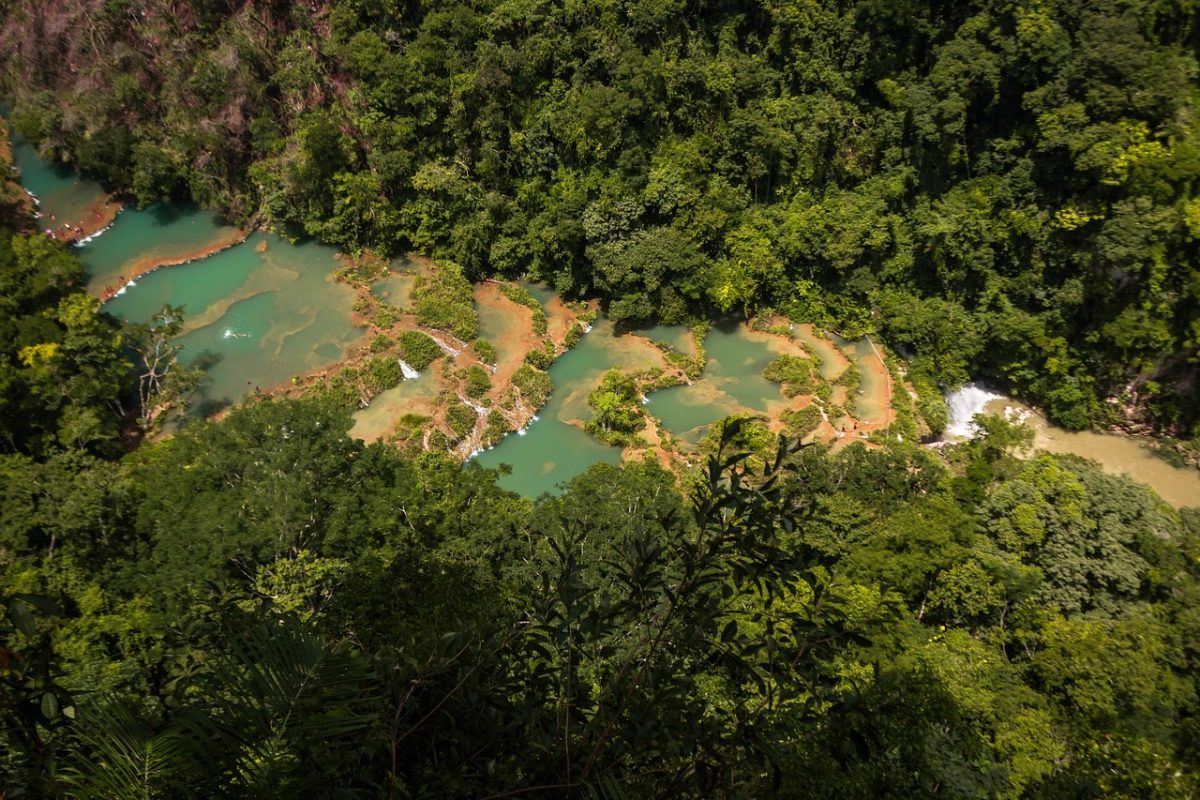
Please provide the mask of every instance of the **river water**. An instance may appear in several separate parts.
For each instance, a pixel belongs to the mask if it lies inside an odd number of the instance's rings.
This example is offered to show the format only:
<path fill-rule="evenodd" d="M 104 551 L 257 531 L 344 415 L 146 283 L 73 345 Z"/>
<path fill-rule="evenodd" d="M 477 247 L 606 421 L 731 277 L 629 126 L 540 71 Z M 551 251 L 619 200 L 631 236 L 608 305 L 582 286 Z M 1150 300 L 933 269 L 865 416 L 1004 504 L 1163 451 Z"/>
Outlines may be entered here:
<path fill-rule="evenodd" d="M 132 277 L 142 271 L 141 267 L 153 263 L 175 262 L 203 252 L 207 248 L 233 242 L 241 238 L 237 229 L 224 223 L 214 214 L 185 203 L 156 203 L 144 209 L 128 207 L 121 211 L 110 230 L 75 248 L 88 273 L 88 291 L 101 296 L 105 289 L 123 284 L 122 278 Z"/>
<path fill-rule="evenodd" d="M 608 321 L 602 321 L 548 370 L 556 388 L 536 421 L 519 435 L 512 435 L 476 458 L 485 466 L 512 465 L 512 473 L 501 478 L 501 485 L 527 496 L 553 491 L 595 462 L 618 463 L 622 451 L 600 443 L 583 432 L 582 426 L 592 415 L 585 399 L 609 367 L 636 370 L 663 365 L 662 356 L 646 341 L 661 342 L 689 355 L 694 352 L 690 331 L 681 326 L 661 326 L 619 335 Z M 704 341 L 706 364 L 702 377 L 690 384 L 653 391 L 646 399 L 647 410 L 686 445 L 697 445 L 711 424 L 731 414 L 775 412 L 789 402 L 778 385 L 763 378 L 764 368 L 782 353 L 799 351 L 787 338 L 751 331 L 746 324 L 726 321 L 713 324 Z M 863 388 L 854 402 L 875 414 L 888 403 L 885 384 L 873 378 L 886 371 L 877 354 L 866 341 L 859 343 L 842 342 L 864 374 Z M 840 373 L 848 363 L 841 350 L 831 344 L 816 350 L 823 374 Z M 538 299 L 546 304 L 548 295 L 541 294 Z"/>
<path fill-rule="evenodd" d="M 702 376 L 692 384 L 668 388 L 648 395 L 647 409 L 662 422 L 665 428 L 690 443 L 698 443 L 709 425 L 727 416 L 743 412 L 766 412 L 785 401 L 780 386 L 765 379 L 762 374 L 768 364 L 778 356 L 779 352 L 762 339 L 750 336 L 745 325 L 726 322 L 713 327 L 705 338 L 706 366 Z M 664 330 L 660 328 L 647 332 L 652 338 Z"/>
<path fill-rule="evenodd" d="M 96 205 L 104 201 L 106 194 L 99 183 L 82 177 L 67 165 L 51 164 L 39 158 L 33 147 L 21 136 L 13 135 L 11 142 L 14 164 L 20 171 L 21 182 L 25 189 L 36 196 L 43 216 L 39 223 L 40 229 L 53 228 L 60 224 L 82 222 Z"/>
<path fill-rule="evenodd" d="M 1068 431 L 1048 422 L 1044 415 L 1025 405 L 978 383 L 971 383 L 947 395 L 950 420 L 944 438 L 949 441 L 960 441 L 974 435 L 977 429 L 971 421 L 977 413 L 985 413 L 1024 421 L 1034 432 L 1033 450 L 1063 455 L 1074 455 L 1094 461 L 1108 474 L 1122 475 L 1153 489 L 1167 502 L 1176 507 L 1200 506 L 1200 470 L 1189 467 L 1177 467 L 1156 456 L 1143 438 L 1090 431 Z"/>
<path fill-rule="evenodd" d="M 131 322 L 146 322 L 165 304 L 183 306 L 186 326 L 180 341 L 183 361 L 205 367 L 195 413 L 207 415 L 233 403 L 257 388 L 268 389 L 297 375 L 338 361 L 362 331 L 350 322 L 354 291 L 329 277 L 336 266 L 334 249 L 311 242 L 296 245 L 272 234 L 256 233 L 244 242 L 202 260 L 158 270 L 143 277 L 105 305 L 107 311 Z M 106 236 L 122 236 L 120 220 Z"/>
<path fill-rule="evenodd" d="M 612 366 L 634 369 L 653 364 L 644 348 L 625 347 L 608 321 L 596 324 L 573 349 L 561 356 L 548 370 L 555 389 L 535 420 L 523 431 L 508 436 L 493 448 L 478 455 L 475 460 L 485 467 L 512 466 L 511 473 L 501 477 L 500 484 L 504 487 L 530 497 L 555 489 L 558 484 L 569 480 L 596 463 L 616 464 L 620 461 L 621 449 L 597 441 L 583 431 L 581 425 L 591 416 L 586 400 L 588 394 L 599 382 L 604 372 Z"/>

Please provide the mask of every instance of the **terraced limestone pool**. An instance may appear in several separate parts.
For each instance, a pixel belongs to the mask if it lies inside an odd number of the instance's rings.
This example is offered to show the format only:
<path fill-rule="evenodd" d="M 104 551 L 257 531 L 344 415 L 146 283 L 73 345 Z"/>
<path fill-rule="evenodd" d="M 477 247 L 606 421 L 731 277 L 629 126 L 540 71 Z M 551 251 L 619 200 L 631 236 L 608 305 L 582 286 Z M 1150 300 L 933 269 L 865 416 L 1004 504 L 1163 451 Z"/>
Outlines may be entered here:
<path fill-rule="evenodd" d="M 256 233 L 243 243 L 201 260 L 156 271 L 135 282 L 105 306 L 110 313 L 133 322 L 147 322 L 164 304 L 184 307 L 185 328 L 180 340 L 183 361 L 203 367 L 205 372 L 192 414 L 208 415 L 237 401 L 257 388 L 267 389 L 295 376 L 337 361 L 361 332 L 350 320 L 354 290 L 331 280 L 335 250 L 315 243 L 293 244 L 272 234 Z M 119 226 L 105 235 L 121 236 Z"/>
<path fill-rule="evenodd" d="M 189 203 L 156 203 L 144 209 L 126 208 L 121 211 L 110 230 L 79 246 L 76 250 L 88 274 L 88 290 L 104 298 L 127 280 L 139 275 L 148 268 L 162 264 L 173 264 L 209 255 L 215 250 L 232 245 L 242 238 L 242 233 L 236 228 L 223 222 L 218 216 Z"/>
<path fill-rule="evenodd" d="M 265 389 L 339 360 L 361 332 L 351 321 L 352 289 L 329 280 L 335 265 L 333 249 L 312 243 L 294 245 L 279 237 L 258 233 L 246 241 L 197 261 L 156 271 L 137 280 L 106 305 L 108 311 L 135 322 L 146 322 L 165 304 L 184 306 L 187 324 L 181 339 L 184 360 L 206 370 L 192 415 L 207 415 L 238 401 L 257 387 Z M 536 422 L 477 458 L 484 466 L 513 465 L 501 484 L 530 497 L 555 488 L 597 462 L 617 463 L 622 451 L 591 439 L 581 428 L 591 414 L 585 399 L 608 367 L 638 369 L 653 365 L 659 357 L 647 338 L 691 353 L 690 334 L 681 326 L 656 326 L 637 336 L 618 336 L 609 323 L 602 322 L 549 369 L 556 388 Z M 648 400 L 651 412 L 684 441 L 698 441 L 708 424 L 736 411 L 767 411 L 782 398 L 779 388 L 761 376 L 778 348 L 742 326 L 717 325 L 705 339 L 709 365 L 696 383 L 653 393 Z M 123 210 L 110 230 L 77 249 L 89 273 L 89 288 L 98 293 L 151 262 L 174 261 L 224 246 L 239 232 L 193 206 L 173 204 Z M 1200 504 L 1200 472 L 1173 467 L 1150 454 L 1136 438 L 1061 431 L 1034 415 L 1035 448 L 1096 459 L 1107 469 L 1149 484 L 1174 506 Z M 821 376 L 830 381 L 841 375 L 850 358 L 860 366 L 860 392 L 848 400 L 859 418 L 881 425 L 887 419 L 891 380 L 878 353 L 868 340 L 853 342 L 819 336 L 808 325 L 794 325 L 793 337 L 821 360 Z M 29 144 L 14 136 L 13 152 L 24 186 L 38 196 L 47 228 L 52 214 L 60 224 L 83 219 L 107 200 L 101 186 L 62 166 L 43 163 Z M 386 391 L 356 417 L 355 434 L 368 439 L 385 435 L 399 408 L 432 403 L 438 389 L 432 373 Z M 374 289 L 394 305 L 407 305 L 413 276 L 399 270 Z M 547 287 L 525 284 L 546 308 L 553 329 L 563 302 Z M 503 340 L 504 318 L 486 308 L 480 319 L 483 336 Z"/>
<path fill-rule="evenodd" d="M 353 425 L 349 432 L 349 436 L 368 442 L 385 440 L 394 433 L 397 422 L 405 413 L 418 413 L 429 416 L 440 392 L 439 383 L 440 363 L 434 362 L 426 371 L 378 394 L 372 399 L 367 407 L 359 410 L 353 415 Z"/>
<path fill-rule="evenodd" d="M 753 335 L 744 324 L 726 322 L 713 326 L 705 339 L 707 362 L 702 376 L 691 384 L 673 387 L 649 394 L 647 406 L 649 411 L 662 422 L 666 429 L 690 443 L 697 444 L 708 426 L 720 419 L 739 412 L 767 412 L 772 406 L 784 402 L 784 397 L 778 385 L 765 379 L 762 374 L 768 364 L 779 355 L 779 350 L 763 337 Z M 647 334 L 655 336 L 655 328 Z"/>
<path fill-rule="evenodd" d="M 603 321 L 549 369 L 556 389 L 537 419 L 521 434 L 508 436 L 499 445 L 477 457 L 480 464 L 493 467 L 508 463 L 513 471 L 500 479 L 503 486 L 528 496 L 551 492 L 596 462 L 618 463 L 620 449 L 599 443 L 584 433 L 581 426 L 592 416 L 585 400 L 608 368 L 639 369 L 663 363 L 650 341 L 665 343 L 682 352 L 694 351 L 690 332 L 682 326 L 659 326 L 618 336 L 610 323 Z M 647 399 L 647 410 L 662 422 L 662 427 L 692 446 L 698 444 L 711 423 L 736 413 L 774 413 L 789 402 L 778 385 L 762 377 L 768 364 L 783 353 L 799 351 L 787 338 L 752 331 L 746 324 L 727 321 L 713 325 L 705 339 L 706 367 L 701 377 L 692 383 L 652 392 Z M 874 365 L 859 363 L 864 377 L 859 405 L 864 413 L 881 416 L 886 412 L 886 370 L 881 361 Z M 879 358 L 868 342 L 840 344 L 859 362 Z M 821 363 L 832 363 L 839 375 L 848 363 L 841 350 L 831 342 Z"/>
<path fill-rule="evenodd" d="M 500 484 L 504 487 L 530 497 L 550 492 L 596 463 L 619 463 L 621 456 L 621 449 L 597 441 L 583 431 L 582 426 L 591 416 L 586 397 L 598 383 L 606 370 L 615 366 L 627 369 L 641 369 L 654 364 L 657 353 L 643 341 L 640 346 L 616 334 L 610 321 L 599 321 L 574 348 L 559 358 L 548 370 L 555 389 L 535 420 L 524 431 L 510 435 L 493 448 L 477 456 L 475 460 L 485 467 L 512 466 L 512 472 L 501 477 Z"/>
<path fill-rule="evenodd" d="M 868 424 L 885 425 L 892 419 L 890 406 L 892 395 L 891 379 L 886 366 L 878 349 L 868 337 L 854 341 L 835 338 L 834 341 L 859 368 L 860 386 L 854 396 L 848 399 L 850 409 L 855 417 Z"/>

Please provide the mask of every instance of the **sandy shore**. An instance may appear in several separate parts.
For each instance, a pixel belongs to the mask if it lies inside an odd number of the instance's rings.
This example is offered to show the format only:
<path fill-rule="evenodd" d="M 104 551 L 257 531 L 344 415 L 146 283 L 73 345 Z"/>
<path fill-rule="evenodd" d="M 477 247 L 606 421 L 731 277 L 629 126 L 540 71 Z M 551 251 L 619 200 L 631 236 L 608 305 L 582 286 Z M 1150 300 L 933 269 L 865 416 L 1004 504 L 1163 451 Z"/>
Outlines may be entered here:
<path fill-rule="evenodd" d="M 45 212 L 41 212 L 37 220 L 38 228 L 51 238 L 70 244 L 92 237 L 104 231 L 114 223 L 124 205 L 109 195 L 105 195 L 89 206 L 82 219 L 70 220 L 52 220 Z"/>

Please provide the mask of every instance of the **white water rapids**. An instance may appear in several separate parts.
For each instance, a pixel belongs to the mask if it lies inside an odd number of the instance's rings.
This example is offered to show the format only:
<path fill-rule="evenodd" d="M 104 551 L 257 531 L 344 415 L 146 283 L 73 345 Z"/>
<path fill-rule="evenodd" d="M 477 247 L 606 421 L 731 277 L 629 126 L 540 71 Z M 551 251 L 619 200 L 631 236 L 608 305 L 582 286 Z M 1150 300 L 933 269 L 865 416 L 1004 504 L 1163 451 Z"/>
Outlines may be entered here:
<path fill-rule="evenodd" d="M 988 403 L 998 399 L 1005 399 L 1004 395 L 994 392 L 978 383 L 971 382 L 945 396 L 949 413 L 949 422 L 943 435 L 944 440 L 953 441 L 973 438 L 979 430 L 972 420 L 976 415 L 983 412 Z"/>
<path fill-rule="evenodd" d="M 419 372 L 403 360 L 399 360 L 399 365 L 401 369 L 404 380 L 411 380 L 419 378 Z"/>

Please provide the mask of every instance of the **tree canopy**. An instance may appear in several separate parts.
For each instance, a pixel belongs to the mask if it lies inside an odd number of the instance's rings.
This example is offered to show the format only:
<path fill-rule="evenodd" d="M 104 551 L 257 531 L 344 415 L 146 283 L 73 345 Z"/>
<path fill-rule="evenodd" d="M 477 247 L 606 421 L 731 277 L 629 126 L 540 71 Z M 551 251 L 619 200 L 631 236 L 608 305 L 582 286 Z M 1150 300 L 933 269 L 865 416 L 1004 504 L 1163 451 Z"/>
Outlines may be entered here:
<path fill-rule="evenodd" d="M 1003 380 L 1070 428 L 1124 420 L 1195 436 L 1200 418 L 1195 379 L 1200 340 L 1196 107 L 1198 15 L 1191 4 L 1157 0 L 1021 3 L 999 0 L 963 2 L 678 3 L 596 2 L 583 6 L 449 0 L 417 8 L 364 0 L 331 0 L 309 5 L 208 2 L 51 5 L 19 0 L 0 11 L 5 86 L 17 127 L 46 153 L 99 176 L 140 201 L 183 195 L 229 214 L 311 234 L 348 249 L 415 250 L 452 261 L 469 277 L 529 274 L 570 295 L 601 295 L 615 320 L 676 322 L 696 313 L 772 308 L 851 334 L 874 328 L 913 353 L 918 372 L 951 387 L 972 376 Z"/>

